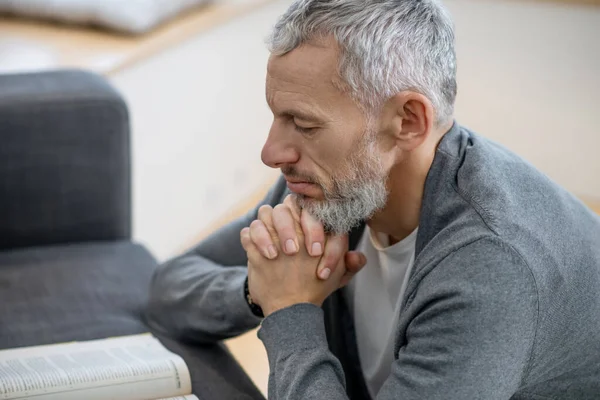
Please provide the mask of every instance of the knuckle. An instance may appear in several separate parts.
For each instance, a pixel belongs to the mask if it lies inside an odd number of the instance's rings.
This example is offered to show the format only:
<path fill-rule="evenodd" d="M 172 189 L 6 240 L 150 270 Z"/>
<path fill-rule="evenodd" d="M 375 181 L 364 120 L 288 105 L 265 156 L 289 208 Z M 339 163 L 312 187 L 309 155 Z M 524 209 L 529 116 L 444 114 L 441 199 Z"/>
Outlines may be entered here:
<path fill-rule="evenodd" d="M 277 226 L 278 229 L 288 229 L 293 228 L 293 219 L 292 219 L 288 209 L 284 205 L 284 207 L 280 209 L 278 213 L 278 217 L 274 221 Z"/>
<path fill-rule="evenodd" d="M 333 267 L 337 265 L 338 261 L 338 257 L 336 253 L 330 253 L 325 255 L 325 265 L 329 267 Z"/>
<path fill-rule="evenodd" d="M 275 206 L 274 211 L 275 212 L 280 213 L 284 213 L 288 211 L 289 211 L 287 205 L 283 204 L 279 204 Z"/>
<path fill-rule="evenodd" d="M 272 213 L 273 209 L 270 205 L 262 205 L 258 210 L 258 217 L 261 219 L 267 217 Z"/>
<path fill-rule="evenodd" d="M 286 204 L 291 204 L 291 203 L 293 200 L 293 196 L 292 194 L 289 194 L 285 197 L 284 202 Z"/>
<path fill-rule="evenodd" d="M 325 233 L 324 235 L 324 230 L 319 226 L 313 226 L 309 229 L 309 233 L 313 239 L 313 240 L 317 241 L 321 241 L 324 239 Z"/>
<path fill-rule="evenodd" d="M 259 212 L 267 212 L 273 209 L 272 208 L 270 205 L 266 204 L 263 205 L 259 207 Z"/>
<path fill-rule="evenodd" d="M 330 257 L 328 260 L 329 264 L 328 264 L 330 268 L 335 268 L 338 264 L 338 259 L 335 257 Z"/>
<path fill-rule="evenodd" d="M 250 229 L 249 236 L 254 242 L 258 239 L 260 240 L 264 235 L 265 230 L 264 225 L 259 221 L 256 223 L 252 223 Z"/>
<path fill-rule="evenodd" d="M 259 220 L 255 220 L 251 222 L 250 226 L 250 230 L 255 230 L 263 226 L 263 223 Z"/>

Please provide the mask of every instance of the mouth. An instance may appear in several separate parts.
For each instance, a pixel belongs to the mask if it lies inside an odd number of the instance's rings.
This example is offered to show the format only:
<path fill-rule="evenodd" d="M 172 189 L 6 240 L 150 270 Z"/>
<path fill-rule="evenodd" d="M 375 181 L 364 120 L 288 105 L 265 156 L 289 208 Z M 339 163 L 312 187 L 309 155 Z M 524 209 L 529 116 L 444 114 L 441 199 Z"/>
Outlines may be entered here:
<path fill-rule="evenodd" d="M 320 197 L 321 192 L 320 188 L 317 184 L 306 181 L 292 179 L 286 177 L 287 186 L 291 192 L 305 197 L 316 198 Z"/>

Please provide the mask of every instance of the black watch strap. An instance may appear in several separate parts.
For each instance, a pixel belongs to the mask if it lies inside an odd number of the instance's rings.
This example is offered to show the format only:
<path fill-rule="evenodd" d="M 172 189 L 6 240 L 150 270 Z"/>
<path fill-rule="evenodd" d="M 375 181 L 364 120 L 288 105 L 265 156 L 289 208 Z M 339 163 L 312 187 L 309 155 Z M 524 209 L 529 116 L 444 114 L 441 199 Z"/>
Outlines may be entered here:
<path fill-rule="evenodd" d="M 244 284 L 244 296 L 249 307 L 252 313 L 256 316 L 262 318 L 264 318 L 264 314 L 261 307 L 257 304 L 253 303 L 249 290 L 248 281 L 248 277 L 246 277 Z"/>

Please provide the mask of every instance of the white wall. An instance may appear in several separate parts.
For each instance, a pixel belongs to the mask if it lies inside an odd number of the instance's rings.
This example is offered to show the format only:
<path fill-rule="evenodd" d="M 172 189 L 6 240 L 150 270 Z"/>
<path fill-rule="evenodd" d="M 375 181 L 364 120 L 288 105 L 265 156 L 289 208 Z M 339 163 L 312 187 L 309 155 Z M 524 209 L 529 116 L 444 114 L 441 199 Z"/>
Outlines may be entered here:
<path fill-rule="evenodd" d="M 576 194 L 600 197 L 600 56 L 600 7 L 580 6 L 579 7 L 533 1 L 467 0 L 448 0 L 447 4 L 454 16 L 457 29 L 458 75 L 459 93 L 456 110 L 457 120 L 484 135 L 504 144 L 527 159 L 555 180 Z"/>
<path fill-rule="evenodd" d="M 134 175 L 134 236 L 146 245 L 161 259 L 175 254 L 209 224 L 267 180 L 274 177 L 274 172 L 261 165 L 259 153 L 272 119 L 264 100 L 264 79 L 267 54 L 263 39 L 276 19 L 289 5 L 291 0 L 280 0 L 260 10 L 192 40 L 113 77 L 113 81 L 129 100 L 133 121 Z M 595 177 L 600 171 L 600 134 L 596 120 L 600 103 L 600 8 L 568 7 L 532 2 L 470 0 L 447 0 L 457 25 L 459 69 L 459 95 L 456 115 L 460 122 L 516 151 L 574 193 L 600 196 L 600 180 Z"/>
<path fill-rule="evenodd" d="M 208 225 L 255 190 L 276 173 L 261 164 L 259 153 L 273 117 L 265 104 L 264 79 L 268 54 L 263 42 L 271 25 L 286 8 L 285 3 L 277 3 L 209 32 L 114 76 L 112 81 L 124 94 L 130 106 L 133 130 L 134 184 L 134 237 L 149 247 L 159 259 L 171 256 L 186 246 Z"/>

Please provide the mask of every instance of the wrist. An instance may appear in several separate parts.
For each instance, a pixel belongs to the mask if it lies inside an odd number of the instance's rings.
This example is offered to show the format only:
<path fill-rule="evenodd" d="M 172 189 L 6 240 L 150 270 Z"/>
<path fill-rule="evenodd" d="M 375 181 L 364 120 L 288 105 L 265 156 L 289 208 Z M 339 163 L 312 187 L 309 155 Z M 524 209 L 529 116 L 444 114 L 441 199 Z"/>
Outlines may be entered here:
<path fill-rule="evenodd" d="M 258 304 L 254 303 L 250 294 L 249 289 L 248 282 L 248 278 L 247 276 L 244 282 L 244 297 L 246 300 L 248 306 L 253 314 L 258 317 L 262 318 L 266 317 L 262 309 Z"/>

